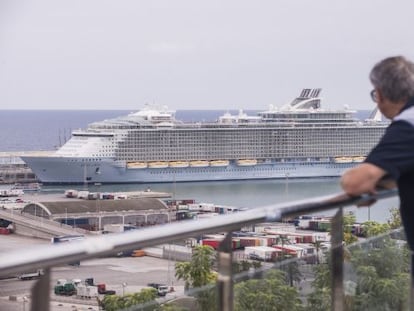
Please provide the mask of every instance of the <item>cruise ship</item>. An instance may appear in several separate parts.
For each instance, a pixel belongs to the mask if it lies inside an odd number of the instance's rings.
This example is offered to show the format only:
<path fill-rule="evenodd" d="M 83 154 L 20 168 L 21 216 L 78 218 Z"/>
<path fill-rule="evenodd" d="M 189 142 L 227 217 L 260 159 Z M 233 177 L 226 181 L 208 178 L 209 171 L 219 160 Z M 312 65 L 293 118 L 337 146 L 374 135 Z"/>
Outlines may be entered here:
<path fill-rule="evenodd" d="M 382 120 L 378 112 L 366 120 L 355 119 L 355 111 L 348 108 L 329 110 L 321 107 L 321 89 L 303 89 L 298 97 L 291 102 L 279 108 L 272 106 L 254 116 L 247 115 L 242 111 L 234 115 L 227 113 L 214 122 L 187 123 L 175 119 L 174 111 L 169 111 L 166 107 L 158 108 L 148 106 L 137 112 L 125 116 L 89 124 L 87 129 L 73 131 L 72 136 L 60 149 L 46 156 L 23 156 L 22 158 L 32 170 L 43 184 L 108 183 L 134 183 L 274 179 L 326 177 L 340 176 L 344 170 L 351 167 L 364 160 L 365 156 L 383 134 L 388 123 Z"/>

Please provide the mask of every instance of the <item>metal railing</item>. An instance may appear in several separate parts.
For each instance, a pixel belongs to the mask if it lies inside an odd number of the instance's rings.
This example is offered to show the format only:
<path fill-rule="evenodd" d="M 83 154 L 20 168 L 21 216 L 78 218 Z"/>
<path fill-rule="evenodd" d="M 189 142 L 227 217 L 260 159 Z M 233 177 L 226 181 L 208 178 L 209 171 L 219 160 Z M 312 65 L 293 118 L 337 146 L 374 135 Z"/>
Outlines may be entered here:
<path fill-rule="evenodd" d="M 216 217 L 213 223 L 210 218 L 195 221 L 179 222 L 122 233 L 88 238 L 79 242 L 62 245 L 46 245 L 38 246 L 34 249 L 23 249 L 0 256 L 0 276 L 43 268 L 45 273 L 32 289 L 32 304 L 31 310 L 49 310 L 50 292 L 50 268 L 75 261 L 90 259 L 132 249 L 137 249 L 172 242 L 180 239 L 197 236 L 201 234 L 219 232 L 227 232 L 227 236 L 220 245 L 218 259 L 218 310 L 233 310 L 233 284 L 231 268 L 232 259 L 231 232 L 247 225 L 264 222 L 281 221 L 283 218 L 334 209 L 338 210 L 332 221 L 331 233 L 332 257 L 332 310 L 344 310 L 343 279 L 343 258 L 342 207 L 361 204 L 376 200 L 392 197 L 397 194 L 397 190 L 383 190 L 374 195 L 365 195 L 358 197 L 350 197 L 342 193 L 333 195 L 262 207 Z"/>

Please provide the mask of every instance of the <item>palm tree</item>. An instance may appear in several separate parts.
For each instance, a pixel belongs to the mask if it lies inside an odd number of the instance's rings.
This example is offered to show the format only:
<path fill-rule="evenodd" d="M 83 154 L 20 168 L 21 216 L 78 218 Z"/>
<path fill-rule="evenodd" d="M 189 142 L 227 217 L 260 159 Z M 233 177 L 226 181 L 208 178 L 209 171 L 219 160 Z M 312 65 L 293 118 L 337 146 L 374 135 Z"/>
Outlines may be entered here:
<path fill-rule="evenodd" d="M 287 272 L 286 274 L 287 280 L 290 286 L 293 286 L 294 282 L 299 283 L 302 279 L 302 274 L 299 268 L 299 266 L 296 260 L 294 261 L 290 261 L 287 265 Z"/>

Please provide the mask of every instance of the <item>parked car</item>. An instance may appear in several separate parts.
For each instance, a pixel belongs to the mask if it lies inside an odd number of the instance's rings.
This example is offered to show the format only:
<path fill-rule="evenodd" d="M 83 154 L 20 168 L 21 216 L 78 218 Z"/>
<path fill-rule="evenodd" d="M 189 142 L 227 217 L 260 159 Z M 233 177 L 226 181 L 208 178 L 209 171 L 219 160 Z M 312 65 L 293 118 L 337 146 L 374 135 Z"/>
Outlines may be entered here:
<path fill-rule="evenodd" d="M 153 283 L 149 283 L 148 286 L 156 289 L 157 291 L 158 296 L 166 296 L 166 295 L 168 292 L 168 286 L 164 284 Z"/>

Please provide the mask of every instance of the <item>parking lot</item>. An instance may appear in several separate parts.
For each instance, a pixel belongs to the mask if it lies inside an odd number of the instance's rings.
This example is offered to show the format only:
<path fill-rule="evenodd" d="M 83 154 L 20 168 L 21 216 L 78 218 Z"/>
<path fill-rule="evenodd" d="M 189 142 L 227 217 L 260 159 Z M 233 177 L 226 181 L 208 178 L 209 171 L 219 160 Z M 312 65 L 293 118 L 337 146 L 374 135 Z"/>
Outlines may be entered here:
<path fill-rule="evenodd" d="M 93 278 L 95 283 L 105 283 L 108 290 L 115 290 L 118 295 L 137 292 L 149 283 L 162 283 L 174 288 L 174 292 L 167 294 L 166 299 L 177 297 L 183 294 L 184 290 L 184 282 L 176 280 L 174 270 L 175 262 L 172 260 L 167 260 L 146 256 L 142 257 L 100 258 L 82 262 L 79 267 L 71 266 L 62 266 L 53 268 L 51 275 L 51 291 L 59 278 L 67 280 Z M 21 281 L 14 276 L 10 276 L 11 278 L 0 280 L 0 298 L 4 307 L 11 311 L 16 310 L 23 310 L 23 304 L 27 305 L 26 309 L 29 310 L 30 299 L 26 302 L 23 297 L 30 297 L 30 290 L 35 281 Z M 98 310 L 96 301 L 89 301 L 77 299 L 74 297 L 64 297 L 51 294 L 52 305 L 52 310 L 91 310 Z M 50 243 L 45 240 L 27 238 L 11 234 L 12 235 L 0 235 L 0 246 L 4 253 L 26 247 L 34 247 L 39 244 Z M 12 300 L 16 297 L 16 301 L 10 301 L 10 296 Z"/>

